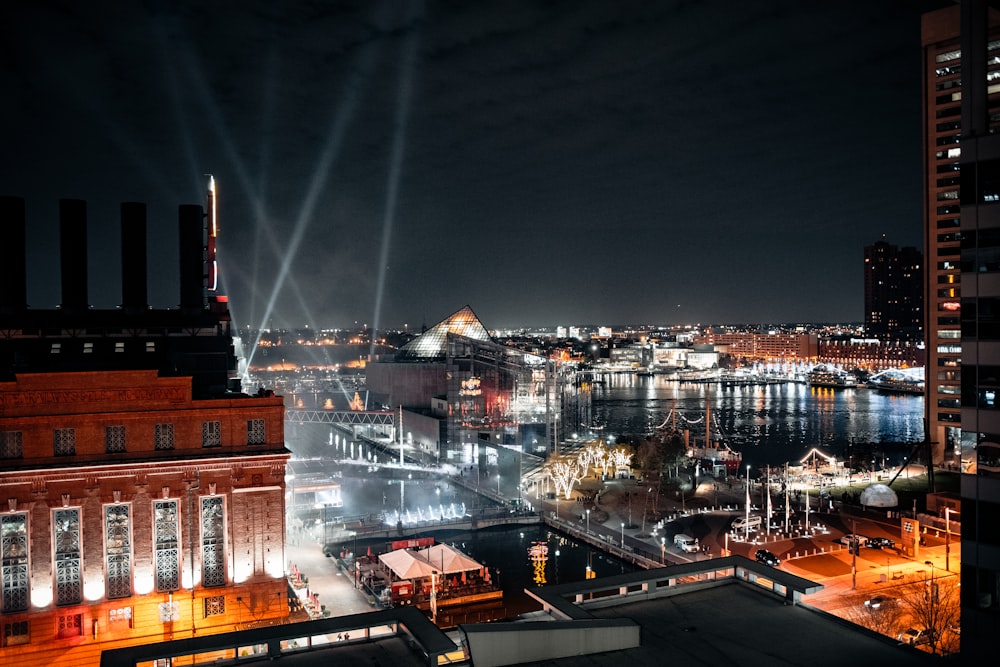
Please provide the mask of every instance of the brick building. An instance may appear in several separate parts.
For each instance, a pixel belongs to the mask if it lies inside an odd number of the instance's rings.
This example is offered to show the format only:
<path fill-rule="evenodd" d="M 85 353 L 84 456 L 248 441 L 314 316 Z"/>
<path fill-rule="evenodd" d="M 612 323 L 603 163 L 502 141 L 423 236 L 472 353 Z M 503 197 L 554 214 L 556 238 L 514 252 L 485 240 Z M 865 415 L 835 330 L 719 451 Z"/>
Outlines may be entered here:
<path fill-rule="evenodd" d="M 86 204 L 67 200 L 60 205 L 62 305 L 54 310 L 32 310 L 25 305 L 25 208 L 23 200 L 3 197 L 0 201 L 0 466 L 0 552 L 2 556 L 0 611 L 3 633 L 0 661 L 6 667 L 43 664 L 95 665 L 102 650 L 279 622 L 288 616 L 287 583 L 284 577 L 285 469 L 289 454 L 283 443 L 284 401 L 263 390 L 252 396 L 240 391 L 225 297 L 214 292 L 209 266 L 214 264 L 214 212 L 198 206 L 180 206 L 181 299 L 178 309 L 151 310 L 146 303 L 145 206 L 122 204 L 122 307 L 99 311 L 88 307 L 86 292 Z"/>

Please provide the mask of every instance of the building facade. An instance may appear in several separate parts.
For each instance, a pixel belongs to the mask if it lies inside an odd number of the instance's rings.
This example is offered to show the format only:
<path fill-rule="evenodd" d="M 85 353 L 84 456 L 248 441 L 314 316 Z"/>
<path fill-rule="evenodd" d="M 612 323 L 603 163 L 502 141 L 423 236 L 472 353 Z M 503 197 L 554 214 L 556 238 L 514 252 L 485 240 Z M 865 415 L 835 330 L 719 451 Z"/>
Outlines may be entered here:
<path fill-rule="evenodd" d="M 961 651 L 964 662 L 993 660 L 997 653 L 995 639 L 1000 629 L 1000 405 L 995 398 L 1000 387 L 1000 14 L 989 1 L 966 0 L 958 5 L 924 16 L 923 25 L 928 132 L 927 188 L 928 192 L 927 243 L 936 256 L 929 262 L 927 293 L 936 307 L 928 309 L 928 352 L 936 363 L 927 367 L 927 401 L 929 416 L 936 425 L 930 436 L 951 446 L 953 401 L 959 402 L 961 433 Z M 960 382 L 961 393 L 955 399 L 954 387 Z"/>
<path fill-rule="evenodd" d="M 923 254 L 915 247 L 899 247 L 889 244 L 884 235 L 881 240 L 864 248 L 864 277 L 865 329 L 868 336 L 886 341 L 914 342 L 923 340 Z"/>
<path fill-rule="evenodd" d="M 943 460 L 945 451 L 954 452 L 959 446 L 961 435 L 961 412 L 960 407 L 962 351 L 960 311 L 961 204 L 959 198 L 962 121 L 962 64 L 959 37 L 959 9 L 958 5 L 926 14 L 922 20 L 924 152 L 924 190 L 925 324 L 927 354 L 925 408 L 928 440 L 932 443 L 932 456 L 937 463 Z"/>
<path fill-rule="evenodd" d="M 73 201 L 61 204 L 60 235 L 63 302 L 57 310 L 28 309 L 23 276 L 26 258 L 24 200 L 4 197 L 0 202 L 4 281 L 0 290 L 0 526 L 0 622 L 3 626 L 0 662 L 7 667 L 42 664 L 97 665 L 101 651 L 282 621 L 289 615 L 284 563 L 285 485 L 284 407 L 282 398 L 265 391 L 252 396 L 240 391 L 225 299 L 207 288 L 205 215 L 200 207 L 181 207 L 181 307 L 154 311 L 145 304 L 144 206 L 123 205 L 123 307 L 98 311 L 87 307 L 85 203 Z"/>
<path fill-rule="evenodd" d="M 487 448 L 503 447 L 518 451 L 551 451 L 559 435 L 561 418 L 555 363 L 533 354 L 495 342 L 470 307 L 465 306 L 400 348 L 393 357 L 368 364 L 367 385 L 377 402 L 396 408 L 400 406 L 415 411 L 429 409 L 436 399 L 446 406 L 444 435 L 440 444 L 439 459 L 440 463 L 469 464 L 487 455 Z"/>
<path fill-rule="evenodd" d="M 750 332 L 715 332 L 709 329 L 705 334 L 695 337 L 695 343 L 727 347 L 729 356 L 746 361 L 768 361 L 779 362 L 787 360 L 802 361 L 815 360 L 818 355 L 819 337 L 813 333 L 769 333 L 765 334 Z"/>

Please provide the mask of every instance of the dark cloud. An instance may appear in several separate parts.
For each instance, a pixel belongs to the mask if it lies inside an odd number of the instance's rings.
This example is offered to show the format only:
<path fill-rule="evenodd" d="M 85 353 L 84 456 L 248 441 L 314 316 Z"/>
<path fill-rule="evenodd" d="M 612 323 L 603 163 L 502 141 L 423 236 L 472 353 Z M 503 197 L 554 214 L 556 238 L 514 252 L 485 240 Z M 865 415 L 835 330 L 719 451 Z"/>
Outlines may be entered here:
<path fill-rule="evenodd" d="M 5 129 L 0 191 L 27 197 L 32 242 L 52 246 L 59 197 L 81 197 L 90 201 L 92 301 L 102 308 L 118 303 L 117 206 L 123 200 L 149 203 L 153 305 L 175 304 L 176 206 L 203 201 L 206 172 L 219 181 L 222 268 L 237 321 L 275 326 L 430 323 L 469 303 L 489 326 L 636 322 L 861 320 L 861 248 L 886 232 L 897 245 L 921 243 L 919 13 L 943 3 L 659 2 L 247 2 L 4 3 L 0 10 L 0 121 Z M 48 308 L 59 302 L 56 272 L 35 262 L 29 285 L 31 305 Z"/>

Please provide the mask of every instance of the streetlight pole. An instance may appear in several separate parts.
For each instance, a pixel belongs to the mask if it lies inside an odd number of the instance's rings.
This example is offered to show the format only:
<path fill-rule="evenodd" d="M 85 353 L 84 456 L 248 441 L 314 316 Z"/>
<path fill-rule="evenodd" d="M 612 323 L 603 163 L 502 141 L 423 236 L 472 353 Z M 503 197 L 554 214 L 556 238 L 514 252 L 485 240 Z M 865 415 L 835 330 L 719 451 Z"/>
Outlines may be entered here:
<path fill-rule="evenodd" d="M 851 539 L 852 567 L 852 590 L 856 590 L 856 575 L 857 571 L 856 564 L 857 553 L 859 549 L 860 545 L 856 527 L 856 520 L 852 520 L 852 529 L 853 533 Z"/>
<path fill-rule="evenodd" d="M 927 560 L 924 564 L 930 566 L 932 571 L 930 583 L 930 590 L 926 592 L 928 596 L 930 614 L 928 626 L 931 630 L 937 631 L 937 619 L 935 615 L 935 604 L 938 600 L 938 592 L 937 585 L 935 581 L 935 571 L 933 561 Z"/>
<path fill-rule="evenodd" d="M 945 507 L 946 523 L 946 571 L 950 571 L 950 514 L 951 508 L 949 507 Z"/>
<path fill-rule="evenodd" d="M 499 497 L 500 495 L 500 483 L 501 477 L 498 472 L 497 479 L 497 493 Z"/>
<path fill-rule="evenodd" d="M 661 537 L 661 565 L 665 565 L 665 537 Z"/>
<path fill-rule="evenodd" d="M 750 495 L 749 478 L 750 466 L 748 463 L 746 474 L 746 497 L 745 520 L 745 542 L 749 542 Z"/>
<path fill-rule="evenodd" d="M 588 509 L 586 511 L 586 531 L 589 536 L 589 532 L 590 534 L 589 525 L 590 513 L 591 511 L 592 510 Z"/>
<path fill-rule="evenodd" d="M 623 550 L 624 548 L 624 532 L 625 524 L 623 521 L 621 524 L 621 546 Z"/>

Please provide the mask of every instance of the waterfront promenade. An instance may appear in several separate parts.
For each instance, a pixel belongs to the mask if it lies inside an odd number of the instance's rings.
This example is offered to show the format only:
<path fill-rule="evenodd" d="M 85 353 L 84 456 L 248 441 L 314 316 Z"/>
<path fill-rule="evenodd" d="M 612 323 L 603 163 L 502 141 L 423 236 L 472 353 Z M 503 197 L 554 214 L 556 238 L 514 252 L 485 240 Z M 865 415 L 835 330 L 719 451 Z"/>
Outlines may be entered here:
<path fill-rule="evenodd" d="M 752 558 L 757 548 L 766 548 L 781 557 L 783 570 L 825 582 L 826 590 L 807 603 L 832 611 L 851 606 L 858 594 L 854 586 L 859 582 L 867 589 L 890 586 L 901 576 L 912 577 L 925 572 L 927 560 L 942 571 L 957 572 L 959 568 L 958 538 L 951 549 L 950 569 L 946 569 L 945 540 L 938 531 L 928 533 L 928 545 L 919 559 L 906 558 L 894 551 L 863 550 L 855 566 L 846 547 L 837 540 L 858 522 L 858 533 L 899 538 L 899 520 L 871 514 L 852 515 L 853 509 L 835 504 L 832 511 L 816 512 L 818 500 L 814 494 L 808 524 L 802 504 L 798 505 L 787 532 L 775 528 L 751 534 L 751 540 L 745 541 L 730 529 L 733 519 L 745 515 L 746 480 L 733 479 L 733 484 L 702 484 L 681 502 L 663 498 L 654 512 L 635 500 L 651 492 L 637 480 L 601 480 L 602 494 L 581 491 L 582 498 L 597 496 L 596 502 L 565 502 L 524 492 L 521 498 L 528 512 L 511 512 L 509 505 L 497 505 L 488 512 L 482 506 L 473 511 L 478 516 L 451 526 L 449 522 L 437 523 L 436 528 L 466 530 L 507 521 L 542 520 L 558 532 L 643 568 L 705 560 L 732 552 Z M 356 547 L 355 538 L 363 543 L 383 543 L 400 534 L 400 527 L 345 522 L 347 531 L 325 536 L 322 524 L 308 527 L 288 543 L 288 563 L 308 579 L 308 598 L 302 588 L 294 592 L 306 601 L 318 596 L 316 603 L 297 612 L 299 620 L 324 613 L 335 617 L 375 609 L 375 598 L 356 587 L 352 578 L 339 564 L 338 553 L 323 555 L 323 544 L 335 544 L 364 553 L 366 547 Z M 699 539 L 702 550 L 685 554 L 673 546 L 673 535 L 683 532 Z M 750 490 L 754 513 L 761 513 L 760 486 L 752 483 Z M 482 496 L 494 504 L 507 500 L 492 487 Z M 402 535 L 428 533 L 428 524 L 403 528 Z M 451 484 L 468 487 L 476 485 L 464 477 L 448 479 Z M 922 482 L 914 470 L 910 484 Z"/>

